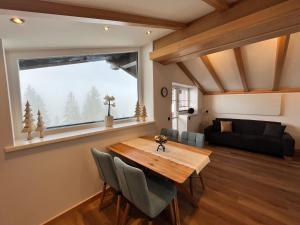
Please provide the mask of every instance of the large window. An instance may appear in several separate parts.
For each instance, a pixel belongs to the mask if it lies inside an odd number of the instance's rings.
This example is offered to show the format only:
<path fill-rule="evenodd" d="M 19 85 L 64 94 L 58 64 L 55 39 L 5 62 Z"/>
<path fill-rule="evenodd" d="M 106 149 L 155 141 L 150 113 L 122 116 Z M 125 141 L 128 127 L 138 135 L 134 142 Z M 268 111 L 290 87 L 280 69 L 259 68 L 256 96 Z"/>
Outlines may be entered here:
<path fill-rule="evenodd" d="M 32 104 L 33 114 L 36 115 L 38 109 L 43 113 L 46 125 L 49 128 L 97 122 L 103 121 L 108 109 L 103 103 L 103 98 L 107 95 L 113 95 L 115 98 L 116 107 L 112 109 L 112 114 L 115 119 L 131 118 L 134 114 L 135 105 L 138 99 L 138 53 L 133 53 L 128 53 L 96 55 L 65 57 L 39 59 L 19 60 L 20 87 L 23 108 L 27 100 Z"/>

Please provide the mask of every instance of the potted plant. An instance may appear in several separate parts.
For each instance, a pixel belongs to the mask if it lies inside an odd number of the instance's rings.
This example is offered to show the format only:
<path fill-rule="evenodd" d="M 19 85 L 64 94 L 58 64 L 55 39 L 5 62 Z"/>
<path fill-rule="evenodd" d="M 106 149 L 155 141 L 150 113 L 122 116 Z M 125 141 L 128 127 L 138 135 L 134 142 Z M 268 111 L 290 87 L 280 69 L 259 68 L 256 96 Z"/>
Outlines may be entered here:
<path fill-rule="evenodd" d="M 115 99 L 114 96 L 112 96 L 106 95 L 104 98 L 104 105 L 108 105 L 108 113 L 106 117 L 105 118 L 105 123 L 106 127 L 112 127 L 113 125 L 113 116 L 111 116 L 111 107 L 115 107 L 115 101 L 114 103 Z"/>

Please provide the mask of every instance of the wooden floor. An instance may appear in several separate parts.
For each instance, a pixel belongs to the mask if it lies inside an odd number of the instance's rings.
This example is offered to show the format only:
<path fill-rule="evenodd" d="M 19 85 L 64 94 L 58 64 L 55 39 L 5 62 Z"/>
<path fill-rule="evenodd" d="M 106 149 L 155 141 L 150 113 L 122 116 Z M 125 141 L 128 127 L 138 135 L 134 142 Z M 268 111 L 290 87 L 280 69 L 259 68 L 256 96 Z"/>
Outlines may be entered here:
<path fill-rule="evenodd" d="M 290 162 L 285 160 L 248 152 L 218 147 L 209 147 L 213 152 L 210 165 L 203 171 L 203 175 L 206 188 L 203 193 L 197 178 L 195 183 L 196 195 L 199 196 L 199 208 L 193 208 L 179 193 L 179 202 L 182 224 L 187 225 L 286 225 L 300 225 L 300 163 L 299 156 L 296 156 L 294 161 Z M 99 201 L 97 200 L 81 208 L 74 210 L 48 225 L 107 225 L 114 224 L 114 207 L 111 205 L 99 213 L 98 208 Z M 133 210 L 128 225 L 139 224 L 146 224 L 144 220 L 139 219 L 140 215 L 137 210 Z M 170 224 L 169 210 L 161 214 L 154 222 L 154 224 Z"/>

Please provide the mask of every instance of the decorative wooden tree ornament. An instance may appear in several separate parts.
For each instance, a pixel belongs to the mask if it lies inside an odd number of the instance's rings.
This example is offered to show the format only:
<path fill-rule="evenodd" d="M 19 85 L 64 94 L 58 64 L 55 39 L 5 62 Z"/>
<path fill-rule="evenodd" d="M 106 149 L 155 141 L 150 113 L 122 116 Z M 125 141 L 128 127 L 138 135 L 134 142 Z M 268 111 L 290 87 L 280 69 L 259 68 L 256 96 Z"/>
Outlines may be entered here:
<path fill-rule="evenodd" d="M 45 126 L 44 125 L 43 117 L 39 109 L 37 115 L 38 115 L 37 126 L 36 131 L 39 132 L 40 136 L 39 134 L 40 138 L 42 138 L 44 137 Z"/>
<path fill-rule="evenodd" d="M 140 121 L 141 113 L 141 109 L 138 101 L 136 104 L 135 113 L 134 117 L 136 117 L 136 120 L 139 121 Z"/>
<path fill-rule="evenodd" d="M 25 110 L 24 121 L 23 119 L 24 126 L 22 130 L 22 133 L 27 133 L 27 140 L 32 140 L 32 132 L 34 129 L 34 125 L 33 123 L 34 121 L 32 113 L 31 107 L 28 101 L 27 101 L 25 106 Z"/>
<path fill-rule="evenodd" d="M 147 113 L 145 105 L 142 107 L 141 113 L 141 117 L 144 122 L 146 121 L 146 117 L 148 116 Z"/>

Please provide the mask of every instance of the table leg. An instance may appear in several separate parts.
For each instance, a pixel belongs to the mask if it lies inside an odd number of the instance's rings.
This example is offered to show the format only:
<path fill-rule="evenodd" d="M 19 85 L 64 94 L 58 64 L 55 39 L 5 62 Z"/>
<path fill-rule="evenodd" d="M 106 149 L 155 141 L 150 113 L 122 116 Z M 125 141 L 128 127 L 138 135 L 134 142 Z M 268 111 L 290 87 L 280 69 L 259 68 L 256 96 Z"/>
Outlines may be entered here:
<path fill-rule="evenodd" d="M 184 186 L 183 188 L 183 185 L 178 184 L 177 187 L 178 191 L 180 191 L 191 204 L 196 208 L 198 207 L 198 202 Z"/>

